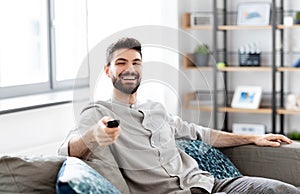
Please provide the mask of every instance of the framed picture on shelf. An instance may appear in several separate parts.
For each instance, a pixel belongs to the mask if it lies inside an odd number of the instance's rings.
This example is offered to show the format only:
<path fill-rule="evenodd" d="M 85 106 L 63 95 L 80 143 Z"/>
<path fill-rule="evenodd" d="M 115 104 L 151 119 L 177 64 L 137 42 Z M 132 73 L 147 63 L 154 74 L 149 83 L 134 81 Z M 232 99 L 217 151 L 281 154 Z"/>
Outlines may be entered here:
<path fill-rule="evenodd" d="M 236 108 L 256 109 L 259 108 L 259 107 L 262 95 L 262 87 L 256 86 L 239 86 L 235 89 L 233 97 L 231 104 L 231 107 Z"/>
<path fill-rule="evenodd" d="M 237 20 L 237 25 L 241 25 L 248 26 L 250 25 L 257 26 L 269 25 L 270 19 L 270 10 L 271 6 L 270 3 L 240 3 L 238 7 Z"/>

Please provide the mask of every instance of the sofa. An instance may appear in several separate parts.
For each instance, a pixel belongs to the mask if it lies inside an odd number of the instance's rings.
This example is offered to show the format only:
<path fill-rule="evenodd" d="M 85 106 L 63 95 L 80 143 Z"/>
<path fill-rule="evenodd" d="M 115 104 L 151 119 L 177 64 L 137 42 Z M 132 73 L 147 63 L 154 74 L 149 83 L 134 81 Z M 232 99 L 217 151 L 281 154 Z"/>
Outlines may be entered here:
<path fill-rule="evenodd" d="M 285 144 L 280 147 L 260 147 L 253 145 L 247 145 L 235 147 L 225 148 L 220 149 L 234 164 L 240 171 L 243 175 L 270 178 L 283 181 L 294 185 L 300 189 L 300 142 L 294 142 L 291 144 Z"/>
<path fill-rule="evenodd" d="M 253 145 L 248 145 L 233 147 L 219 149 L 224 155 L 228 157 L 243 175 L 265 177 L 280 180 L 294 185 L 300 188 L 300 143 L 294 142 L 294 143 L 275 148 L 271 147 L 260 147 Z M 34 194 L 43 193 L 45 194 L 56 193 L 56 188 L 57 178 L 62 166 L 68 157 L 54 156 L 18 156 L 6 155 L 0 157 L 0 193 L 29 193 Z M 114 171 L 108 168 L 114 168 L 101 165 L 99 165 L 93 161 L 84 161 L 102 175 L 104 172 L 104 177 L 119 189 L 121 193 L 126 193 L 128 192 L 127 188 L 121 188 L 126 184 L 116 177 L 121 177 L 121 174 L 110 174 L 113 178 L 106 177 L 105 171 Z"/>

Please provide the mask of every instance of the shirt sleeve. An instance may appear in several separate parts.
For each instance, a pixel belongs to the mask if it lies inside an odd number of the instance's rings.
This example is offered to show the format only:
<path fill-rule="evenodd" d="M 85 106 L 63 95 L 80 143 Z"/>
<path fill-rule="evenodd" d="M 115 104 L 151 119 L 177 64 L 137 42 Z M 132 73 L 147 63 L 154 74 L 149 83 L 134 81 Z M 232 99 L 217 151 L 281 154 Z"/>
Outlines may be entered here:
<path fill-rule="evenodd" d="M 187 139 L 191 139 L 193 140 L 197 139 L 209 144 L 210 144 L 210 133 L 211 129 L 206 127 L 201 126 L 194 123 L 189 123 L 185 121 L 184 121 L 179 117 L 170 115 L 169 117 L 170 125 L 175 128 L 175 138 L 178 139 L 182 139 L 180 138 Z"/>
<path fill-rule="evenodd" d="M 69 141 L 74 137 L 82 135 L 85 131 L 98 122 L 102 117 L 102 115 L 98 107 L 89 107 L 85 109 L 84 110 L 80 116 L 80 120 L 77 127 L 71 130 L 61 145 L 58 150 L 58 155 L 67 156 L 69 156 Z"/>
<path fill-rule="evenodd" d="M 67 136 L 63 141 L 63 142 L 59 148 L 58 151 L 58 155 L 65 156 L 69 156 L 69 149 L 68 144 L 71 138 L 76 137 L 74 136 L 78 136 L 77 129 L 72 129 Z"/>

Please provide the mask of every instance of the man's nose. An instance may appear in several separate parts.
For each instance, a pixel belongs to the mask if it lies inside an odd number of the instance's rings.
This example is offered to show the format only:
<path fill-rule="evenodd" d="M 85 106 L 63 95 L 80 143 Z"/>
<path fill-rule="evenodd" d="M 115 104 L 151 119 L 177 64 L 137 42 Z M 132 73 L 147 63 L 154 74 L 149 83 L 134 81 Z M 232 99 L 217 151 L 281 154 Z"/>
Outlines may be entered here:
<path fill-rule="evenodd" d="M 128 64 L 127 68 L 125 69 L 128 71 L 134 71 L 135 69 L 133 64 Z"/>

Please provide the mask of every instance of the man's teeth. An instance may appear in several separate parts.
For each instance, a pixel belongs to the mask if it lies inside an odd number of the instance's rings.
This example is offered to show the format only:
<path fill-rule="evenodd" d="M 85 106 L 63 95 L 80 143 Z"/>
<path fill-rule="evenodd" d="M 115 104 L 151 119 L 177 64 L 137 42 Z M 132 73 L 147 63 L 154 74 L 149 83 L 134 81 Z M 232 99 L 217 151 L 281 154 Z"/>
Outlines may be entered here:
<path fill-rule="evenodd" d="M 136 78 L 136 76 L 122 76 L 122 79 L 125 80 L 135 80 Z"/>

